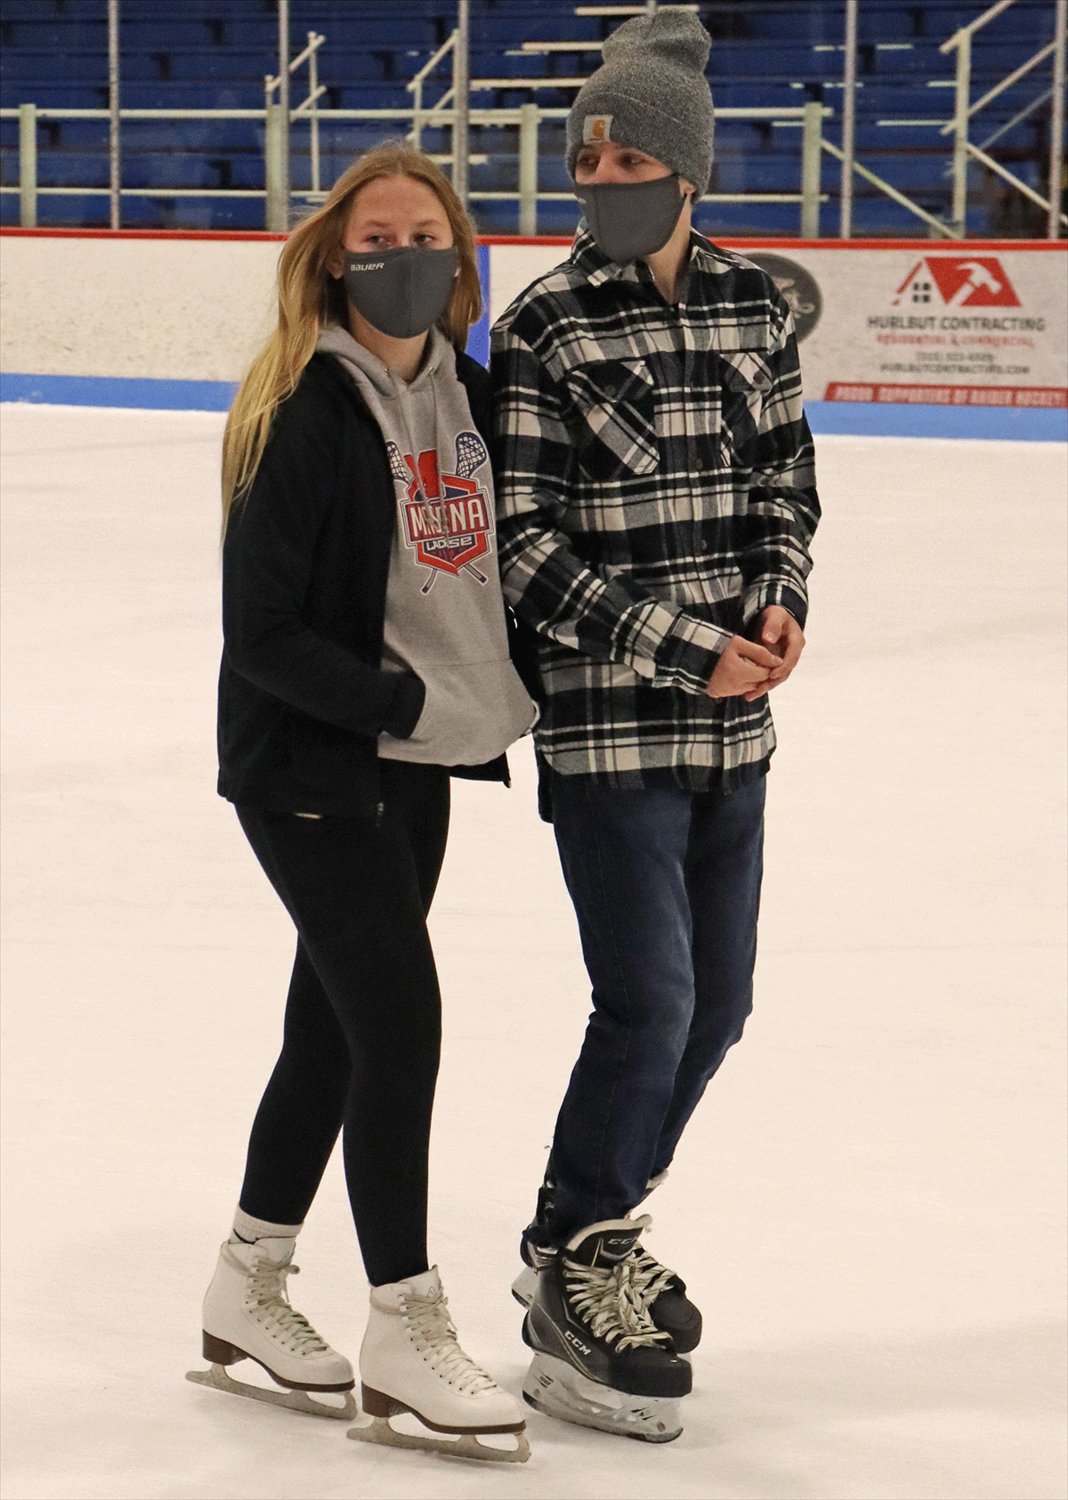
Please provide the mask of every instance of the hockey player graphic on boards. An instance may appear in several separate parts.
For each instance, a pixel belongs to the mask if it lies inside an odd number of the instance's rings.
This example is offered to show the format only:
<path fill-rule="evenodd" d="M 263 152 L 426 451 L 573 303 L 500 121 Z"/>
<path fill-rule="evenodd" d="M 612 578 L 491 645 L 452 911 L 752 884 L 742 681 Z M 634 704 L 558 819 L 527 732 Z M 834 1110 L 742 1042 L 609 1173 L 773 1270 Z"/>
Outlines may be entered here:
<path fill-rule="evenodd" d="M 470 477 L 487 461 L 488 453 L 479 435 L 467 430 L 457 435 L 454 471 L 441 471 L 438 454 L 434 449 L 424 450 L 417 455 L 402 451 L 392 439 L 386 443 L 392 476 L 405 486 L 405 501 L 401 512 L 404 540 L 429 571 L 420 591 L 428 594 L 440 571 L 459 576 L 464 569 L 483 586 L 488 583 L 487 575 L 476 566 L 476 560 L 488 556 L 493 528 L 486 491 Z"/>

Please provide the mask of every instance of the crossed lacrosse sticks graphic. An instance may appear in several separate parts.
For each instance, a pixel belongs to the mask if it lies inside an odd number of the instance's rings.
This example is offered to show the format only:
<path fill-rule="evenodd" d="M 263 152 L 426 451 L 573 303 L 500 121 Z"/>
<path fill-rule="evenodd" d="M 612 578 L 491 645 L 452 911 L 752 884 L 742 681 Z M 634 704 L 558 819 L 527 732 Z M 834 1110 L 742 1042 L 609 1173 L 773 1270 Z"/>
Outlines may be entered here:
<path fill-rule="evenodd" d="M 458 478 L 469 479 L 486 460 L 488 456 L 484 443 L 475 433 L 464 431 L 457 435 L 455 467 L 453 471 Z M 417 471 L 411 470 L 405 461 L 397 444 L 391 440 L 386 444 L 392 476 L 407 486 L 414 481 L 425 504 L 426 500 Z M 429 568 L 427 577 L 420 591 L 424 596 L 432 588 L 438 572 L 437 568 Z M 460 564 L 469 570 L 481 585 L 488 584 L 488 578 L 471 562 Z"/>

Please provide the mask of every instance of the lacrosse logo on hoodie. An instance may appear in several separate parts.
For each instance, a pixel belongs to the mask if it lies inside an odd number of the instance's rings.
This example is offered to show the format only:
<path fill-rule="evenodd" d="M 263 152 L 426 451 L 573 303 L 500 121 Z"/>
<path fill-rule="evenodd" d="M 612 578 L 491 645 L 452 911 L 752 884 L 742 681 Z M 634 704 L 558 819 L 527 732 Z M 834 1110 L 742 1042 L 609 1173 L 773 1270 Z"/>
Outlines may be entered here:
<path fill-rule="evenodd" d="M 464 567 L 483 586 L 489 580 L 474 564 L 489 553 L 493 528 L 491 504 L 487 491 L 472 477 L 489 457 L 479 434 L 465 429 L 455 437 L 455 460 L 451 470 L 442 468 L 436 449 L 425 449 L 417 454 L 402 452 L 395 440 L 386 442 L 392 476 L 406 487 L 402 511 L 405 542 L 420 564 L 458 577 Z"/>

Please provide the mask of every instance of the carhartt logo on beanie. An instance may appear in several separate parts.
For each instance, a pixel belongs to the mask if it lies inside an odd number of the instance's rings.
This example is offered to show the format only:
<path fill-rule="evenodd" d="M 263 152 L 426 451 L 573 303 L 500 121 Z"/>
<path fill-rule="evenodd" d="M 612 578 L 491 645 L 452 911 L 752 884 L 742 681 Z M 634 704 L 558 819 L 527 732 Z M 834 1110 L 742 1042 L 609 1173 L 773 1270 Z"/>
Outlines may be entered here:
<path fill-rule="evenodd" d="M 711 172 L 714 120 L 711 92 L 703 73 L 712 39 L 692 12 L 663 10 L 626 21 L 603 44 L 604 63 L 581 88 L 567 121 L 567 165 L 573 179 L 576 155 L 584 143 L 608 140 L 646 152 L 695 185 L 699 197 L 706 190 Z"/>

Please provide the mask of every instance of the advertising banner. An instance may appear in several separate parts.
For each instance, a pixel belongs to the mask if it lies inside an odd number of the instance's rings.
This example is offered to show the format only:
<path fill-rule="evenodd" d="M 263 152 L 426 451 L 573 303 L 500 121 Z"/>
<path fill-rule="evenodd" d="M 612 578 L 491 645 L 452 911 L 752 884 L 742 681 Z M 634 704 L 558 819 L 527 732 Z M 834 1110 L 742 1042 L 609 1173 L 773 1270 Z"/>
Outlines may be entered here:
<path fill-rule="evenodd" d="M 816 400 L 1032 408 L 1067 406 L 1065 337 L 1068 297 L 1064 251 L 1043 245 L 988 248 L 973 243 L 949 248 L 907 245 L 822 248 L 799 246 L 782 253 L 737 247 L 772 275 L 795 311 L 807 391 Z"/>
<path fill-rule="evenodd" d="M 793 311 L 799 340 L 806 397 L 811 401 L 1031 408 L 1068 406 L 1068 279 L 1063 242 L 824 242 L 747 240 L 718 242 L 758 264 L 773 277 Z M 513 245 L 495 244 L 491 266 L 491 311 L 497 314 L 527 283 L 566 256 L 566 244 Z"/>

